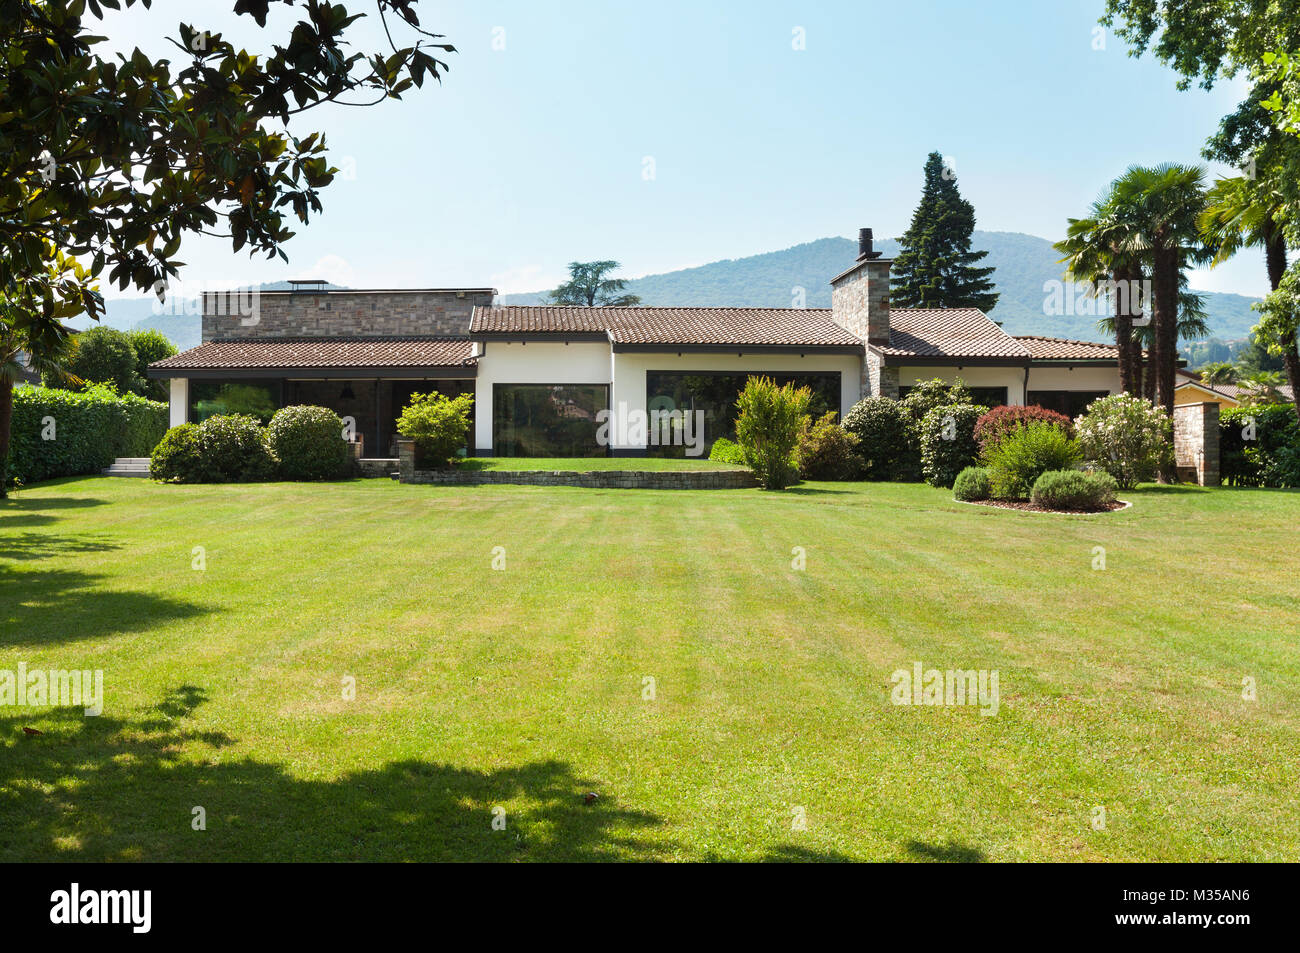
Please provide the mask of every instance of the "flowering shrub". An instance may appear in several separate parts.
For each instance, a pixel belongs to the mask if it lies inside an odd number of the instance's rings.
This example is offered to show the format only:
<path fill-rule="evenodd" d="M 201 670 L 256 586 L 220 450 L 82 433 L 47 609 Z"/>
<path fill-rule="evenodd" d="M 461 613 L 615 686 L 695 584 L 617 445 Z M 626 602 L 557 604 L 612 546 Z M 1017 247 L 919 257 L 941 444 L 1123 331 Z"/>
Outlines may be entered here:
<path fill-rule="evenodd" d="M 1120 489 L 1130 489 L 1140 482 L 1152 479 L 1161 467 L 1172 461 L 1172 424 L 1164 410 L 1139 397 L 1119 394 L 1098 399 L 1090 405 L 1086 413 L 1078 418 L 1077 425 L 1080 447 L 1087 462 L 1115 478 Z"/>
<path fill-rule="evenodd" d="M 1002 406 L 994 408 L 983 415 L 975 425 L 974 437 L 979 445 L 981 452 L 986 451 L 1011 432 L 1032 421 L 1041 421 L 1057 425 L 1069 436 L 1074 436 L 1074 426 L 1071 420 L 1063 414 L 1034 405 L 1027 406 Z"/>

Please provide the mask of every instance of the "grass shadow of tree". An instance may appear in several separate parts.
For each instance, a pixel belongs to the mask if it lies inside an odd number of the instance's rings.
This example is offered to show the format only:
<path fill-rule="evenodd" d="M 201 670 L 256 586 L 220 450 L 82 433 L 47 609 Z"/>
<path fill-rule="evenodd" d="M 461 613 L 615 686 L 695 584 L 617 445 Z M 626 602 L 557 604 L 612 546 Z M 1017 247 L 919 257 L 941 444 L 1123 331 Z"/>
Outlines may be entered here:
<path fill-rule="evenodd" d="M 906 845 L 907 852 L 918 860 L 937 862 L 978 863 L 987 860 L 984 852 L 971 846 L 949 841 L 944 844 L 933 844 L 913 840 Z"/>
<path fill-rule="evenodd" d="M 201 688 L 181 685 L 141 719 L 82 718 L 79 711 L 59 709 L 0 719 L 0 808 L 9 822 L 0 831 L 0 860 L 459 861 L 662 859 L 672 848 L 662 840 L 648 843 L 639 834 L 661 823 L 654 814 L 620 808 L 608 795 L 586 805 L 583 794 L 593 786 L 561 761 L 547 759 L 483 771 L 423 760 L 405 760 L 331 779 L 295 778 L 281 764 L 221 757 L 234 741 L 222 732 L 196 732 L 187 722 L 205 697 Z M 504 830 L 493 829 L 493 807 L 506 806 Z M 191 829 L 196 806 L 205 809 L 206 830 Z M 25 736 L 20 728 L 36 723 L 46 734 Z"/>

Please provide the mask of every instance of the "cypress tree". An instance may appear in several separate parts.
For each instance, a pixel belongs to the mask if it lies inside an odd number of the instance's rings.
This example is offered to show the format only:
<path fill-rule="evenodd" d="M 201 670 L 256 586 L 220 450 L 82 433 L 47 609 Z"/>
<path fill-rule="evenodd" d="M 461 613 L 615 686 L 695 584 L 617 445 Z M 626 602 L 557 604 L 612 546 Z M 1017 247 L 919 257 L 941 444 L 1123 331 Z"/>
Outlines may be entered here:
<path fill-rule="evenodd" d="M 987 251 L 970 251 L 975 221 L 974 207 L 959 194 L 954 174 L 945 170 L 941 154 L 932 152 L 926 162 L 923 194 L 908 230 L 900 239 L 900 250 L 892 267 L 891 304 L 901 308 L 977 308 L 988 313 L 999 298 L 990 279 L 994 267 L 975 267 L 975 263 L 986 257 Z"/>

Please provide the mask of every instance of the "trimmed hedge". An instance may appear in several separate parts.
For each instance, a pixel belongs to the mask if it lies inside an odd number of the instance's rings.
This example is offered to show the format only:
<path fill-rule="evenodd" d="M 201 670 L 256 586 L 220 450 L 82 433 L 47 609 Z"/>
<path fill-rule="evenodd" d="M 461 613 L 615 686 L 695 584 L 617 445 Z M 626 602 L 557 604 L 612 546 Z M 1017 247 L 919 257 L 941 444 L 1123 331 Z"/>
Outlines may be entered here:
<path fill-rule="evenodd" d="M 1220 430 L 1221 476 L 1226 484 L 1239 486 L 1300 487 L 1300 429 L 1294 407 L 1288 403 L 1235 408 L 1221 412 Z"/>
<path fill-rule="evenodd" d="M 1010 406 L 1005 405 L 991 409 L 980 418 L 975 427 L 974 437 L 982 452 L 990 451 L 1005 436 L 1031 422 L 1039 421 L 1057 425 L 1070 437 L 1074 437 L 1074 425 L 1070 418 L 1057 412 L 1034 405 L 1018 406 Z"/>
<path fill-rule="evenodd" d="M 26 484 L 57 477 L 99 473 L 119 456 L 148 457 L 167 431 L 168 405 L 130 394 L 120 395 L 107 385 L 93 385 L 80 392 L 24 385 L 14 388 L 10 449 L 7 474 L 9 481 Z"/>
<path fill-rule="evenodd" d="M 952 487 L 959 473 L 976 462 L 979 456 L 979 448 L 974 437 L 975 426 L 987 409 L 982 406 L 960 403 L 935 407 L 927 412 L 920 425 L 920 438 L 922 470 L 925 481 L 936 487 Z"/>
<path fill-rule="evenodd" d="M 970 466 L 961 471 L 956 477 L 953 487 L 955 499 L 963 501 L 981 501 L 989 499 L 991 494 L 991 481 L 989 471 L 985 468 Z"/>
<path fill-rule="evenodd" d="M 342 420 L 335 412 L 323 407 L 298 405 L 283 408 L 276 412 L 267 426 L 266 435 L 268 445 L 278 461 L 280 475 L 289 480 L 310 481 L 336 478 L 345 474 L 350 462 L 349 447 L 342 435 L 344 425 Z"/>
<path fill-rule="evenodd" d="M 1104 472 L 1086 472 L 1075 470 L 1044 471 L 1034 483 L 1030 496 L 1031 503 L 1053 509 L 1064 510 L 1100 510 L 1115 501 L 1118 484 L 1114 477 Z"/>

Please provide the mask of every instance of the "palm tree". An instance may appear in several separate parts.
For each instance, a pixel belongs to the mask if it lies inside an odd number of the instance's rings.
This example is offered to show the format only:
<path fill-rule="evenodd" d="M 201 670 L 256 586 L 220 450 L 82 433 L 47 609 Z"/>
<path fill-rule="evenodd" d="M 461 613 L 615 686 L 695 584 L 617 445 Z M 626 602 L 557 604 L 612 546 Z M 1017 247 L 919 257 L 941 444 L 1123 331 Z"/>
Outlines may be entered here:
<path fill-rule="evenodd" d="M 1133 230 L 1116 218 L 1109 191 L 1092 203 L 1091 215 L 1085 218 L 1068 220 L 1067 238 L 1054 244 L 1054 248 L 1065 255 L 1061 262 L 1066 263 L 1066 279 L 1089 283 L 1092 296 L 1100 295 L 1102 287 L 1109 287 L 1113 292 L 1114 315 L 1099 322 L 1116 340 L 1121 390 L 1135 395 L 1141 392 L 1140 367 L 1141 350 L 1133 340 L 1133 289 L 1139 287 L 1143 276 L 1141 259 Z"/>
<path fill-rule="evenodd" d="M 1202 243 L 1198 220 L 1205 206 L 1204 171 L 1198 166 L 1165 163 L 1152 167 L 1132 166 L 1112 185 L 1112 202 L 1117 220 L 1133 231 L 1136 246 L 1144 250 L 1144 258 L 1150 263 L 1153 292 L 1152 362 L 1158 403 L 1172 416 L 1176 382 L 1177 346 L 1180 316 L 1183 311 L 1181 291 L 1185 266 L 1209 259 L 1210 254 Z"/>
<path fill-rule="evenodd" d="M 1282 403 L 1282 396 L 1279 390 L 1280 385 L 1285 381 L 1282 372 L 1261 370 L 1242 377 L 1240 383 L 1247 386 L 1242 390 L 1241 403 L 1250 405 Z"/>
<path fill-rule="evenodd" d="M 1205 364 L 1196 372 L 1204 383 L 1211 386 L 1230 384 L 1235 384 L 1239 378 L 1238 368 L 1233 363 L 1226 361 L 1218 361 Z"/>
<path fill-rule="evenodd" d="M 1206 242 L 1216 250 L 1210 264 L 1216 266 L 1246 247 L 1263 248 L 1271 291 L 1277 292 L 1287 270 L 1287 245 L 1284 232 L 1287 224 L 1289 206 L 1277 183 L 1269 177 L 1262 176 L 1253 180 L 1242 177 L 1220 178 L 1207 194 L 1207 206 L 1199 222 Z M 1300 353 L 1297 349 L 1297 336 L 1293 326 L 1283 330 L 1276 343 L 1280 347 L 1287 380 L 1291 386 L 1298 414 L 1300 414 Z"/>

